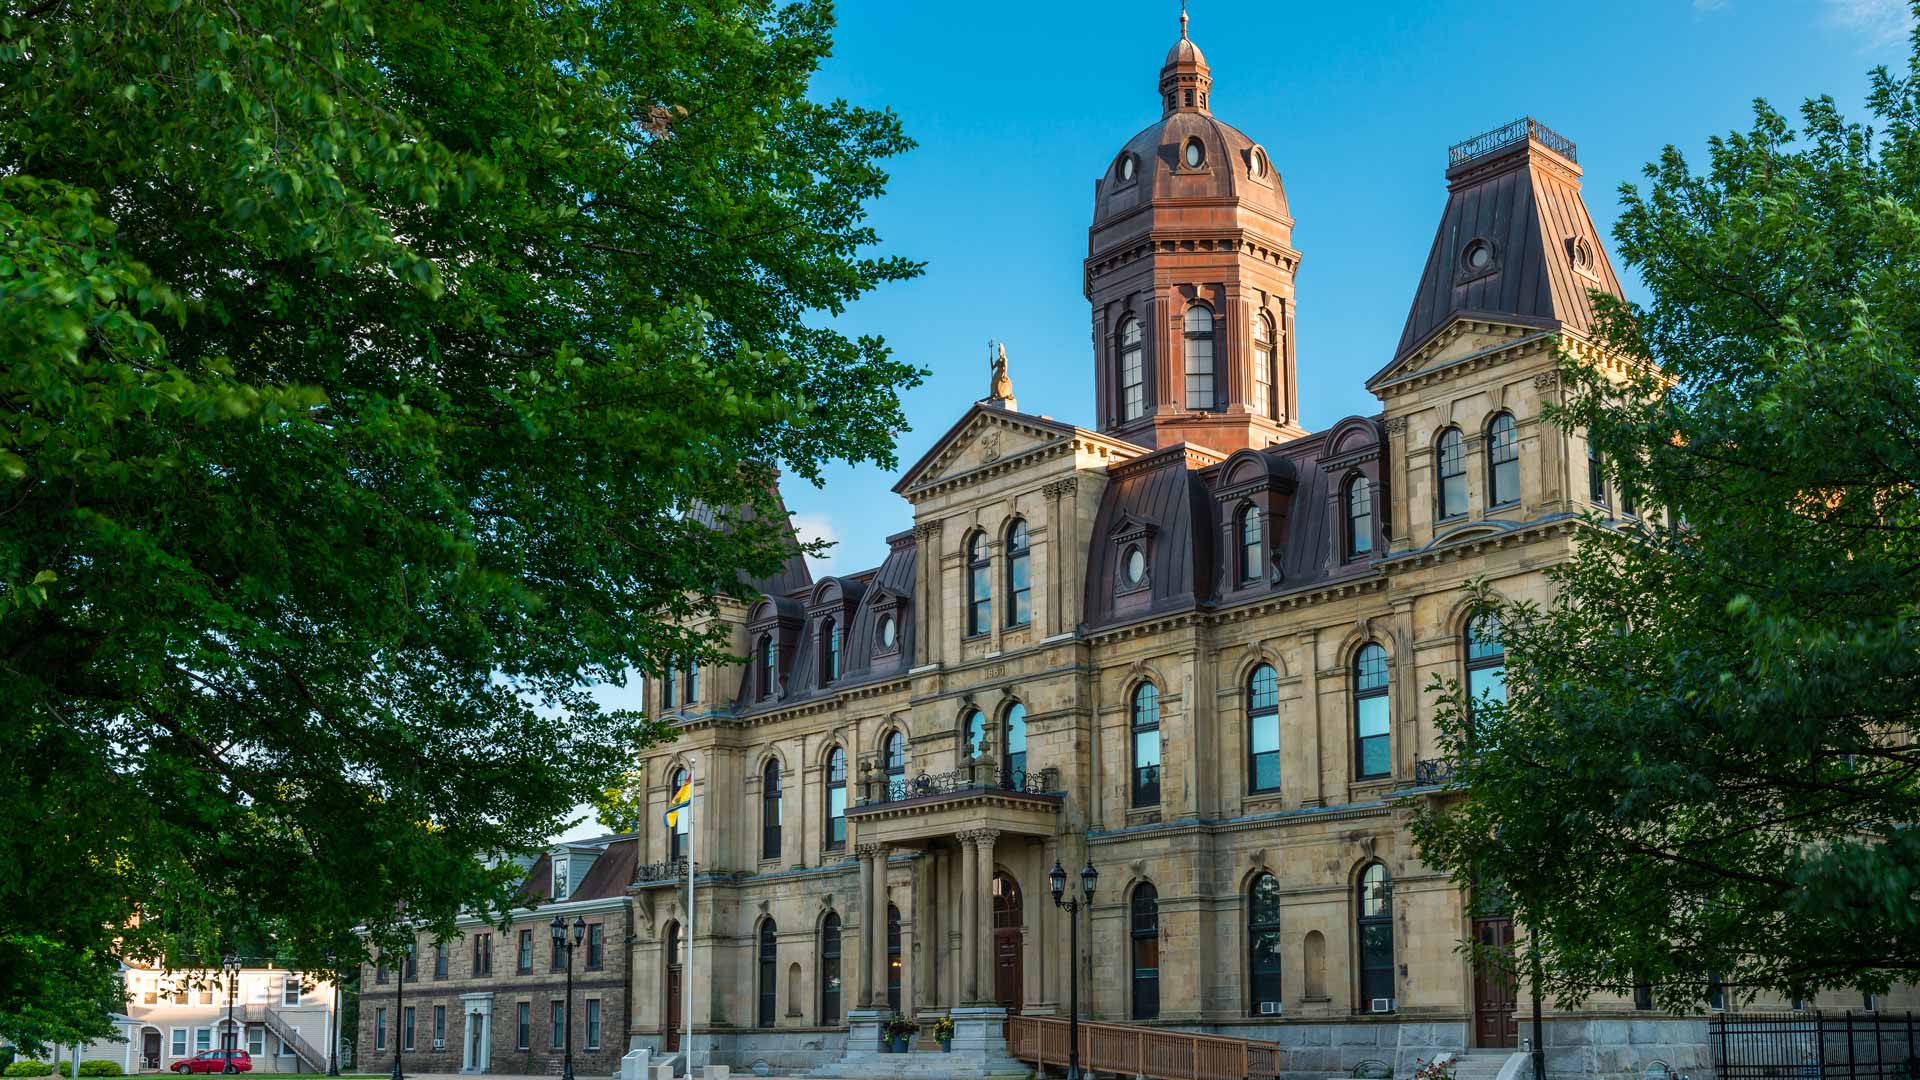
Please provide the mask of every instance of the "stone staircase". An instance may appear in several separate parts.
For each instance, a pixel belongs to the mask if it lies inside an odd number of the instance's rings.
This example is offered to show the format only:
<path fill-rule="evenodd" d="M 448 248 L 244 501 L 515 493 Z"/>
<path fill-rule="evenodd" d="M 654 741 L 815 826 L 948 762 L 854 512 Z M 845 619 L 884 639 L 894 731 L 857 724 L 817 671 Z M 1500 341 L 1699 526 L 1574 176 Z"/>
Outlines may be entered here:
<path fill-rule="evenodd" d="M 1508 1060 L 1516 1051 L 1512 1049 L 1475 1049 L 1456 1054 L 1454 1060 L 1455 1080 L 1496 1080 Z"/>

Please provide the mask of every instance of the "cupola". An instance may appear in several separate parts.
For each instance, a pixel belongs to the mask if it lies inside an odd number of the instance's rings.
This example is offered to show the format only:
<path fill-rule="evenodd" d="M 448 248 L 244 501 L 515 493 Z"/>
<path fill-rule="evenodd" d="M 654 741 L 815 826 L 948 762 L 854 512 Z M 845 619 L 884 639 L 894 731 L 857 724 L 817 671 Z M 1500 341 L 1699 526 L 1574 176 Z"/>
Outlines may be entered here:
<path fill-rule="evenodd" d="M 1183 3 L 1180 17 L 1181 29 L 1180 39 L 1170 48 L 1160 74 L 1159 87 L 1165 114 L 1169 115 L 1178 111 L 1208 112 L 1211 78 L 1205 56 L 1188 35 L 1188 14 Z"/>

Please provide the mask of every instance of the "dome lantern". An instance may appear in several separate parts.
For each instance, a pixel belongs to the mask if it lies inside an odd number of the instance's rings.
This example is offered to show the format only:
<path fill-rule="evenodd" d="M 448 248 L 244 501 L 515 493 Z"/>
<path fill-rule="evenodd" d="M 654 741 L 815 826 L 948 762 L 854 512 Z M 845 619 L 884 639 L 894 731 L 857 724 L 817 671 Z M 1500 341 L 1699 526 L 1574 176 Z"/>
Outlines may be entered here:
<path fill-rule="evenodd" d="M 1181 36 L 1168 53 L 1159 77 L 1159 89 L 1163 104 L 1163 115 L 1184 111 L 1208 113 L 1211 82 L 1209 67 L 1201 50 L 1188 36 L 1188 14 L 1183 0 L 1180 17 Z"/>

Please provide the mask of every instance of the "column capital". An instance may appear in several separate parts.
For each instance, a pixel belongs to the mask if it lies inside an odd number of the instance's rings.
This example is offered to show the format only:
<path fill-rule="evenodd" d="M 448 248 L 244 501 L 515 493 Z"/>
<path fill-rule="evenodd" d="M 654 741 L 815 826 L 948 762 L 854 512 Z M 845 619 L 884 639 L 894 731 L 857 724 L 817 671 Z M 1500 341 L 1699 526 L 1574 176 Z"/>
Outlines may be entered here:
<path fill-rule="evenodd" d="M 856 856 L 863 859 L 872 858 L 886 858 L 889 846 L 883 843 L 874 842 L 856 845 L 854 849 Z"/>
<path fill-rule="evenodd" d="M 986 846 L 991 847 L 1000 834 L 1002 830 L 990 828 L 981 828 L 962 831 L 956 835 L 970 846 Z"/>

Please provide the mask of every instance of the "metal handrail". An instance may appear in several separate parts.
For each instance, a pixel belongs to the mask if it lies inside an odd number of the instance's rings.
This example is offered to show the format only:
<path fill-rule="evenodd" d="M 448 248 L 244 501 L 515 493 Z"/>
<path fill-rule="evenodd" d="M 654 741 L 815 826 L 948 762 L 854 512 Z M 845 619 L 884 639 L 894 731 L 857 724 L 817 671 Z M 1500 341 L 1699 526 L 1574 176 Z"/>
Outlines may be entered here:
<path fill-rule="evenodd" d="M 1530 138 L 1537 140 L 1550 149 L 1577 164 L 1577 144 L 1530 117 L 1524 117 L 1452 145 L 1448 151 L 1450 165 L 1456 165 L 1497 151 Z"/>
<path fill-rule="evenodd" d="M 1276 1043 L 1166 1029 L 1080 1021 L 1079 1030 L 1081 1068 L 1088 1073 L 1109 1073 L 1163 1080 L 1244 1080 L 1279 1076 L 1281 1054 Z M 1042 1074 L 1049 1064 L 1062 1065 L 1068 1061 L 1069 1021 L 1060 1018 L 1019 1015 L 1008 1017 L 1008 1043 L 1011 1056 L 1034 1064 Z"/>

